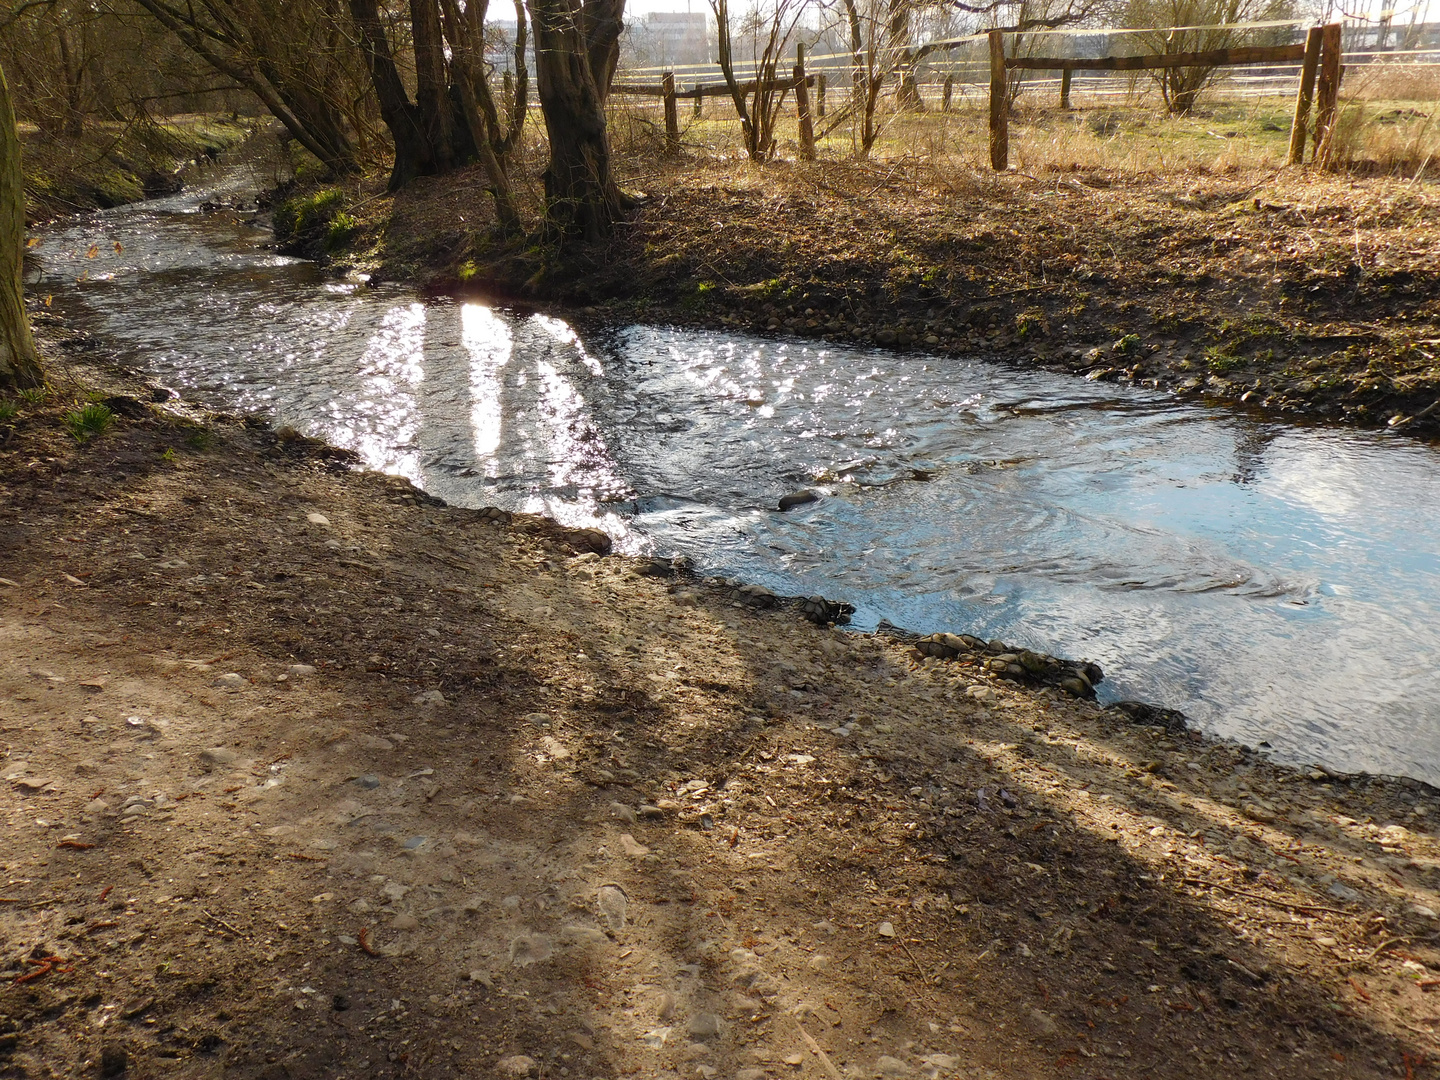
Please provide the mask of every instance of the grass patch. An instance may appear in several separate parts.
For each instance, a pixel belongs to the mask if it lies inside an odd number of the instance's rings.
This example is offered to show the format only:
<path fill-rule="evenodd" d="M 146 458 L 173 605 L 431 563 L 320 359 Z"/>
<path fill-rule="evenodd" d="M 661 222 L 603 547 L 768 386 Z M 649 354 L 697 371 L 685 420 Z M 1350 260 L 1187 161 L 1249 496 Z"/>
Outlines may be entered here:
<path fill-rule="evenodd" d="M 89 402 L 80 408 L 66 412 L 64 419 L 67 428 L 76 440 L 83 443 L 93 436 L 102 434 L 112 426 L 115 416 L 108 406 L 97 402 Z"/>
<path fill-rule="evenodd" d="M 19 406 L 15 401 L 6 400 L 0 402 L 0 423 L 8 423 L 13 422 L 18 415 L 19 411 Z"/>

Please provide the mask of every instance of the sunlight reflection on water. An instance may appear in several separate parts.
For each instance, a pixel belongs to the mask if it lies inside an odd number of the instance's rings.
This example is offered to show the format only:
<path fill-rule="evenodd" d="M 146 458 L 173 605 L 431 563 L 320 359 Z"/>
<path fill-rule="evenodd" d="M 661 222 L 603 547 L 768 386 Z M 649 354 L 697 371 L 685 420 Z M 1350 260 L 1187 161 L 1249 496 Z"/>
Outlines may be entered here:
<path fill-rule="evenodd" d="M 271 416 L 358 452 L 369 466 L 404 475 L 453 504 L 530 510 L 610 531 L 623 551 L 656 548 L 785 592 L 818 592 L 856 602 L 859 627 L 884 618 L 919 629 L 956 629 L 1102 662 L 1111 674 L 1102 690 L 1178 706 L 1210 730 L 1274 748 L 1291 759 L 1440 779 L 1440 564 L 1436 543 L 1440 453 L 1387 435 L 1290 427 L 1179 404 L 1163 396 L 980 363 L 642 326 L 580 336 L 565 320 L 319 280 L 315 267 L 266 252 L 262 232 L 199 213 L 183 198 L 95 216 L 48 235 L 36 253 L 42 284 L 74 318 L 186 395 Z M 775 499 L 804 485 L 826 493 L 821 501 L 781 515 Z M 120 239 L 126 254 L 91 267 L 82 253 Z"/>

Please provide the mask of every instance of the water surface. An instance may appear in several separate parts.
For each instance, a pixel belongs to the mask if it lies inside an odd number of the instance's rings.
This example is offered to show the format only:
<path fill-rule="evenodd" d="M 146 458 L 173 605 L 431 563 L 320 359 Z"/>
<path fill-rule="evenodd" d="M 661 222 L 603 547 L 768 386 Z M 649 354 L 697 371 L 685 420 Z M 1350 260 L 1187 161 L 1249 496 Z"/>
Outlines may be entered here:
<path fill-rule="evenodd" d="M 230 212 L 201 213 L 194 195 L 104 213 L 48 235 L 38 249 L 32 285 L 150 374 L 189 397 L 231 409 L 256 410 L 359 453 L 370 466 L 405 475 L 452 504 L 544 511 L 570 523 L 601 523 L 627 549 L 689 554 L 699 566 L 792 593 L 818 592 L 856 603 L 860 628 L 884 618 L 918 630 L 959 629 L 1103 664 L 1103 697 L 1138 697 L 1182 709 L 1208 731 L 1271 747 L 1290 760 L 1440 780 L 1440 573 L 1436 536 L 1440 456 L 1435 449 L 1383 434 L 1292 427 L 1180 403 L 1163 395 L 986 363 L 639 325 L 580 337 L 562 320 L 471 303 L 425 302 L 406 290 L 325 281 L 312 265 L 273 254 L 264 233 Z M 825 491 L 820 502 L 780 515 L 776 498 L 805 485 Z"/>

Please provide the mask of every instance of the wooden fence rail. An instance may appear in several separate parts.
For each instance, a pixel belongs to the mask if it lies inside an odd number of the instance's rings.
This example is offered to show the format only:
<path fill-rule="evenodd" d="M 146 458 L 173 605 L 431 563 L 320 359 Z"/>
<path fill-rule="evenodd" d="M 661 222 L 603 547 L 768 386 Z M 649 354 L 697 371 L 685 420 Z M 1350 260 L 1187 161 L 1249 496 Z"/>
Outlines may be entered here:
<path fill-rule="evenodd" d="M 730 97 L 731 91 L 727 84 L 698 85 L 687 90 L 676 90 L 673 72 L 663 72 L 660 83 L 613 83 L 610 88 L 611 95 L 660 97 L 663 103 L 666 153 L 673 156 L 680 151 L 677 102 L 679 98 L 694 99 L 696 116 L 699 112 L 703 97 Z M 803 47 L 798 47 L 792 78 L 761 81 L 755 80 L 739 83 L 738 87 L 743 96 L 755 93 L 758 88 L 765 92 L 795 92 L 798 115 L 800 156 L 802 160 L 814 160 L 815 148 L 809 88 L 816 85 L 816 76 L 806 74 Z M 824 117 L 824 75 L 819 77 L 819 116 Z"/>
<path fill-rule="evenodd" d="M 1288 154 L 1290 163 L 1302 163 L 1312 91 L 1317 99 L 1313 160 L 1323 165 L 1328 162 L 1341 74 L 1341 24 L 1311 28 L 1303 45 L 1242 47 L 1186 53 L 1082 58 L 1060 57 L 1005 57 L 1004 48 L 1005 31 L 995 30 L 988 33 L 990 58 L 990 149 L 992 168 L 999 172 L 1008 169 L 1008 70 L 1060 70 L 1062 107 L 1068 107 L 1071 72 L 1078 70 L 1131 71 L 1194 67 L 1218 67 L 1301 62 L 1302 68 Z"/>

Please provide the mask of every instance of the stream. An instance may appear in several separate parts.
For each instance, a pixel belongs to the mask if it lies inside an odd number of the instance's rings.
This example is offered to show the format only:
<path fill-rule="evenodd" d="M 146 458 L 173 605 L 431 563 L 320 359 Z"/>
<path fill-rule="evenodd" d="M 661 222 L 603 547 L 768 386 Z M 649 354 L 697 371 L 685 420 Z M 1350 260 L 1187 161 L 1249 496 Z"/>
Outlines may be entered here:
<path fill-rule="evenodd" d="M 962 631 L 1103 664 L 1102 700 L 1136 698 L 1180 709 L 1205 731 L 1271 749 L 1282 760 L 1440 781 L 1440 450 L 1383 433 L 1300 427 L 1179 402 L 1159 393 L 993 364 L 806 341 L 636 325 L 579 335 L 561 319 L 468 302 L 426 301 L 406 288 L 327 280 L 314 265 L 269 251 L 269 234 L 231 210 L 201 210 L 202 201 L 238 197 L 246 180 L 238 174 L 198 191 L 78 219 L 46 234 L 32 255 L 26 282 L 128 363 L 189 398 L 222 409 L 259 412 L 359 454 L 367 466 L 401 474 L 454 505 L 531 511 L 608 530 L 621 550 L 690 555 L 699 568 L 794 594 L 819 593 L 856 604 L 855 627 L 871 628 L 882 618 L 919 632 Z M 821 500 L 780 514 L 776 499 L 808 486 Z"/>

